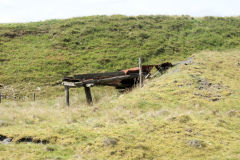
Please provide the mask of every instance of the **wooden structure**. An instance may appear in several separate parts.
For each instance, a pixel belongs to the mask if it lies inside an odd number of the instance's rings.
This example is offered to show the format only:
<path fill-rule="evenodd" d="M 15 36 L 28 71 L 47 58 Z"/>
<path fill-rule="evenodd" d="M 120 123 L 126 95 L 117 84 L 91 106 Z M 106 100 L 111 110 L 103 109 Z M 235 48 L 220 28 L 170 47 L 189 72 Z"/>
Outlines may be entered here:
<path fill-rule="evenodd" d="M 86 96 L 87 102 L 90 106 L 92 103 L 92 99 L 90 87 L 97 86 L 113 86 L 117 88 L 115 89 L 124 89 L 133 87 L 135 84 L 139 83 L 141 88 L 143 85 L 143 78 L 145 77 L 149 77 L 150 72 L 153 67 L 155 67 L 161 72 L 172 66 L 172 64 L 170 63 L 166 63 L 159 65 L 142 65 L 141 63 L 141 59 L 139 59 L 139 67 L 132 68 L 116 72 L 99 73 L 75 75 L 71 77 L 64 77 L 63 80 L 62 84 L 64 85 L 65 89 L 66 105 L 68 106 L 70 105 L 69 98 L 69 89 L 71 88 L 84 87 Z"/>

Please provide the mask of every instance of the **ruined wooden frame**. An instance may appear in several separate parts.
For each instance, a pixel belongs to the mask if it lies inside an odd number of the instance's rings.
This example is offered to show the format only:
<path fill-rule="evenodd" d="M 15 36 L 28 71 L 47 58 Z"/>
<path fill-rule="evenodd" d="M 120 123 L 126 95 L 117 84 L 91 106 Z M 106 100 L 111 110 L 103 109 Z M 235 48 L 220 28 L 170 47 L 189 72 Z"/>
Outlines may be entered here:
<path fill-rule="evenodd" d="M 139 59 L 139 66 L 137 67 L 124 70 L 117 72 L 98 73 L 88 74 L 75 75 L 72 77 L 65 77 L 62 84 L 64 85 L 65 89 L 65 93 L 66 105 L 68 106 L 70 105 L 69 96 L 69 92 L 70 88 L 75 88 L 84 87 L 87 102 L 90 106 L 92 104 L 92 100 L 91 91 L 90 87 L 97 86 L 110 86 L 121 87 L 126 88 L 131 86 L 131 82 L 129 83 L 128 81 L 122 82 L 125 80 L 133 80 L 135 86 L 135 81 L 138 77 L 139 83 L 139 88 L 143 87 L 144 74 L 146 77 L 144 78 L 148 77 L 150 70 L 154 67 L 156 67 L 158 71 L 162 73 L 169 68 L 174 66 L 172 64 L 168 62 L 160 64 L 161 65 L 148 65 L 142 66 L 142 62 L 140 57 Z"/>
<path fill-rule="evenodd" d="M 133 78 L 137 78 L 138 76 L 138 74 L 132 74 L 134 75 L 129 75 L 119 76 L 108 78 L 92 80 L 88 80 L 81 82 L 75 82 L 63 81 L 62 85 L 63 84 L 65 88 L 65 97 L 66 105 L 68 106 L 70 105 L 69 96 L 69 92 L 70 88 L 75 88 L 84 87 L 87 101 L 87 102 L 90 106 L 92 103 L 92 99 L 91 92 L 90 88 L 94 86 L 113 86 L 115 85 L 110 82 L 112 82 L 127 79 Z"/>

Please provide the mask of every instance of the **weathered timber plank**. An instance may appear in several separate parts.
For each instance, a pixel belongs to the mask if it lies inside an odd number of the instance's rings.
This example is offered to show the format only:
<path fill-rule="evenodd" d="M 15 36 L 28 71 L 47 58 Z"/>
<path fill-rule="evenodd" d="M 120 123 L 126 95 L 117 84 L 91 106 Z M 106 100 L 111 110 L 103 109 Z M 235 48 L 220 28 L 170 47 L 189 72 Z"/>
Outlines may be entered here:
<path fill-rule="evenodd" d="M 92 84 L 99 85 L 104 85 L 104 84 L 116 81 L 119 81 L 125 79 L 133 78 L 137 75 L 127 75 L 125 76 L 120 76 L 108 78 L 96 80 L 91 80 L 83 82 L 83 84 L 94 83 Z"/>
<path fill-rule="evenodd" d="M 64 81 L 63 84 L 64 86 L 73 87 L 80 87 L 88 84 L 97 85 L 105 85 L 116 86 L 120 84 L 114 84 L 114 82 L 116 82 L 120 83 L 121 81 L 121 80 L 134 78 L 138 77 L 138 74 L 132 74 L 134 75 L 130 75 L 120 76 L 114 77 L 102 79 L 92 80 L 87 80 L 80 82 L 68 82 Z"/>
<path fill-rule="evenodd" d="M 122 71 L 118 71 L 120 72 L 113 72 L 99 73 L 87 74 L 75 75 L 73 76 L 75 80 L 76 79 L 95 79 L 104 78 L 111 77 L 122 76 L 126 74 Z"/>
<path fill-rule="evenodd" d="M 78 79 L 74 79 L 74 77 L 64 77 L 62 80 L 62 81 L 75 82 L 80 81 Z"/>
<path fill-rule="evenodd" d="M 72 87 L 76 87 L 75 83 L 73 82 L 64 81 L 61 83 L 65 86 Z"/>

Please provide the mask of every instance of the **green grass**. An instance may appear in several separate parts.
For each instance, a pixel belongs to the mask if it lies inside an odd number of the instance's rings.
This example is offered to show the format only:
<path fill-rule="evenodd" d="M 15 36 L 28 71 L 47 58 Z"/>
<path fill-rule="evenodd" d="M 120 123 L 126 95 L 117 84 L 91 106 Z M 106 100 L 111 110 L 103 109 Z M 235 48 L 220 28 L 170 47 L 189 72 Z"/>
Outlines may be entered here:
<path fill-rule="evenodd" d="M 229 17 L 225 18 L 215 17 L 195 18 L 187 16 L 141 16 L 133 17 L 118 15 L 112 16 L 96 16 L 77 18 L 62 20 L 52 20 L 34 23 L 12 24 L 0 24 L 0 84 L 6 87 L 2 92 L 8 95 L 8 99 L 13 99 L 13 97 L 19 97 L 26 100 L 32 97 L 32 93 L 36 92 L 38 98 L 42 98 L 60 96 L 63 92 L 63 88 L 58 85 L 63 76 L 82 73 L 86 73 L 110 71 L 115 71 L 137 66 L 137 59 L 140 55 L 144 59 L 144 64 L 157 64 L 167 61 L 179 61 L 189 56 L 196 51 L 207 50 L 223 50 L 238 47 L 240 43 L 240 21 L 239 17 Z M 41 87 L 41 92 L 36 88 Z"/>
<path fill-rule="evenodd" d="M 192 55 L 193 63 L 186 65 L 182 64 L 171 69 L 165 74 L 157 78 L 146 81 L 143 88 L 136 88 L 131 92 L 118 96 L 111 97 L 107 93 L 103 94 L 99 101 L 92 106 L 87 106 L 83 101 L 79 101 L 80 95 L 72 98 L 72 106 L 69 108 L 65 108 L 63 96 L 52 100 L 41 100 L 34 102 L 6 102 L 0 105 L 0 134 L 13 138 L 13 143 L 8 145 L 0 144 L 0 159 L 100 159 L 119 159 L 123 160 L 136 159 L 202 159 L 236 160 L 240 158 L 240 123 L 239 119 L 240 115 L 240 87 L 239 83 L 240 67 L 240 50 L 232 50 L 230 51 L 206 51 L 197 53 Z M 16 142 L 23 137 L 31 137 L 35 140 L 47 140 L 50 144 L 20 143 Z M 104 143 L 107 137 L 116 140 L 116 145 L 108 145 Z M 200 147 L 191 145 L 190 141 L 197 140 L 201 143 Z"/>

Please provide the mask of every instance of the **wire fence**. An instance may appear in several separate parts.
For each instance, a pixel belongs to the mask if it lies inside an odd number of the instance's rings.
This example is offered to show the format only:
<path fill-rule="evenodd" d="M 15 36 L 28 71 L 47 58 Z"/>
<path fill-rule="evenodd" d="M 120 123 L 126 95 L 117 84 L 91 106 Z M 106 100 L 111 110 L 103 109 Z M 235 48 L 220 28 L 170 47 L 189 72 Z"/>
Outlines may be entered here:
<path fill-rule="evenodd" d="M 36 93 L 32 93 L 32 95 L 25 96 L 15 95 L 9 95 L 5 94 L 0 91 L 0 103 L 2 103 L 4 99 L 5 100 L 31 100 L 36 101 L 36 96 L 37 98 Z"/>

